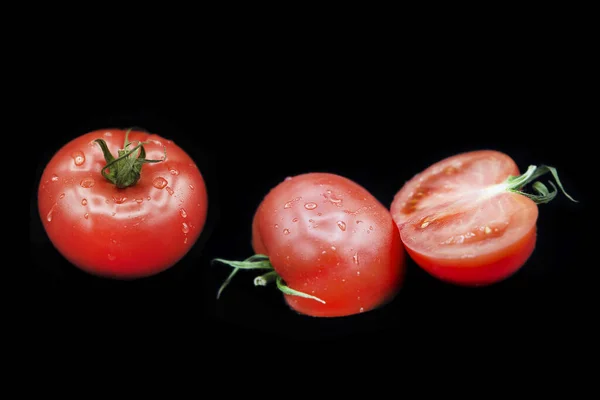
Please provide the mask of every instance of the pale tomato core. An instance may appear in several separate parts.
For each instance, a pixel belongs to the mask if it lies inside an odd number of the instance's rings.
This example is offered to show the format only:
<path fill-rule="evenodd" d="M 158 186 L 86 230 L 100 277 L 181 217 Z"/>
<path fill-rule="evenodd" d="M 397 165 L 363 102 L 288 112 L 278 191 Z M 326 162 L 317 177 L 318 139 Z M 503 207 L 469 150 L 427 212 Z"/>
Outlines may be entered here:
<path fill-rule="evenodd" d="M 532 252 L 535 245 L 535 226 L 538 215 L 537 205 L 527 197 L 504 190 L 501 186 L 509 176 L 519 175 L 519 171 L 513 160 L 505 154 L 494 151 L 477 151 L 457 155 L 438 162 L 417 175 L 403 186 L 395 197 L 391 207 L 391 213 L 400 230 L 402 240 L 408 252 L 418 265 L 438 278 L 460 284 L 483 285 L 495 282 L 509 276 L 519 269 Z"/>
<path fill-rule="evenodd" d="M 394 297 L 400 288 L 403 278 L 405 261 L 398 230 L 388 210 L 365 189 L 352 181 L 336 175 L 323 173 L 311 173 L 293 177 L 284 181 L 271 190 L 258 208 L 253 221 L 253 244 L 255 252 L 268 255 L 274 268 L 290 288 L 323 299 L 326 304 L 297 296 L 285 295 L 285 299 L 291 308 L 303 314 L 315 316 L 343 316 L 368 311 L 383 305 Z"/>

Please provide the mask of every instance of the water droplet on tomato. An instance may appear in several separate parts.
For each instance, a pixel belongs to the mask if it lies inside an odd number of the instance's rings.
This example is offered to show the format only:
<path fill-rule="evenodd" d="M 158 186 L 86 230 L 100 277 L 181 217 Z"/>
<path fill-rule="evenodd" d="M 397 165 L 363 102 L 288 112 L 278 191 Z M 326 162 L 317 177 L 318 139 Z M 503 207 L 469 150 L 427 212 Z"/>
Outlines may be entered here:
<path fill-rule="evenodd" d="M 127 197 L 123 195 L 119 194 L 115 195 L 113 195 L 113 199 L 114 203 L 119 204 L 120 204 L 124 203 L 127 199 Z"/>
<path fill-rule="evenodd" d="M 88 213 L 85 213 L 84 216 L 85 219 L 88 219 L 89 215 Z"/>
<path fill-rule="evenodd" d="M 188 242 L 188 238 L 187 237 L 185 238 L 183 243 L 186 244 Z"/>
<path fill-rule="evenodd" d="M 279 227 L 278 223 L 277 225 L 276 223 L 274 226 L 275 229 L 278 229 Z"/>
<path fill-rule="evenodd" d="M 292 221 L 292 222 L 296 223 L 294 222 L 298 222 L 299 219 L 297 218 L 293 218 Z"/>
<path fill-rule="evenodd" d="M 155 188 L 162 189 L 166 187 L 168 183 L 163 177 L 157 177 L 153 180 L 152 184 Z"/>
<path fill-rule="evenodd" d="M 85 161 L 85 156 L 82 151 L 77 151 L 72 154 L 72 157 L 76 166 L 82 166 Z"/>
<path fill-rule="evenodd" d="M 363 222 L 364 221 L 358 220 L 357 219 L 356 224 L 359 224 Z"/>
<path fill-rule="evenodd" d="M 182 207 L 179 212 L 182 218 L 186 218 L 187 217 L 187 213 L 186 212 Z"/>
<path fill-rule="evenodd" d="M 326 254 L 327 253 L 325 249 L 324 251 L 323 249 L 322 254 Z"/>
<path fill-rule="evenodd" d="M 88 202 L 86 198 L 83 198 L 81 202 L 82 205 L 85 206 L 89 203 Z"/>
<path fill-rule="evenodd" d="M 53 214 L 57 205 L 56 202 L 51 208 L 49 212 L 48 213 L 46 218 L 48 222 L 51 222 L 53 218 Z"/>
<path fill-rule="evenodd" d="M 174 190 L 170 187 L 168 186 L 167 185 L 166 190 L 169 194 L 170 195 L 172 196 L 174 194 Z"/>
<path fill-rule="evenodd" d="M 361 312 L 364 312 L 364 308 L 362 306 L 359 311 L 359 312 L 363 313 Z"/>
<path fill-rule="evenodd" d="M 309 219 L 308 222 L 310 223 L 314 223 L 314 220 L 313 219 Z"/>
<path fill-rule="evenodd" d="M 288 235 L 290 232 L 290 230 L 286 228 L 286 229 L 283 230 L 283 234 L 286 235 Z"/>
<path fill-rule="evenodd" d="M 341 221 L 337 221 L 337 225 L 340 230 L 344 231 L 346 230 L 346 226 L 345 222 Z"/>
<path fill-rule="evenodd" d="M 291 208 L 292 206 L 292 202 L 287 202 L 286 204 L 285 202 L 284 208 L 287 209 Z"/>
<path fill-rule="evenodd" d="M 356 252 L 353 257 L 353 259 L 354 263 L 358 265 L 359 263 L 359 259 L 358 252 Z M 360 275 L 360 273 L 361 272 L 357 271 L 357 275 Z"/>
<path fill-rule="evenodd" d="M 171 167 L 169 167 L 169 172 L 173 175 L 179 175 L 179 171 L 175 168 Z"/>
<path fill-rule="evenodd" d="M 147 196 L 147 200 L 150 201 L 151 199 L 151 197 L 149 196 Z"/>
<path fill-rule="evenodd" d="M 181 228 L 183 233 L 187 234 L 189 232 L 189 228 L 188 224 L 184 222 L 183 224 L 182 222 L 182 228 Z"/>
<path fill-rule="evenodd" d="M 285 178 L 284 181 L 288 181 L 292 180 L 292 177 L 289 177 L 289 176 Z"/>
<path fill-rule="evenodd" d="M 143 202 L 143 198 L 137 198 L 135 199 L 136 203 L 137 203 L 139 204 Z"/>
<path fill-rule="evenodd" d="M 115 216 L 116 214 L 116 212 L 112 212 L 111 216 Z"/>
<path fill-rule="evenodd" d="M 189 187 L 191 190 L 194 190 L 194 186 L 190 184 Z"/>
<path fill-rule="evenodd" d="M 111 137 L 112 135 L 113 134 L 109 131 L 106 131 L 104 134 L 105 137 Z"/>
<path fill-rule="evenodd" d="M 313 202 L 309 202 L 304 205 L 305 209 L 310 210 L 315 210 L 313 209 L 317 208 L 317 204 Z"/>
<path fill-rule="evenodd" d="M 318 212 L 320 213 L 317 213 L 318 216 L 322 216 L 322 213 Z"/>
<path fill-rule="evenodd" d="M 80 186 L 84 188 L 90 188 L 94 186 L 95 185 L 95 181 L 94 179 L 90 177 L 85 177 L 87 178 L 82 179 L 80 183 Z"/>
<path fill-rule="evenodd" d="M 369 230 L 373 230 L 373 227 L 371 226 L 369 226 Z"/>
<path fill-rule="evenodd" d="M 57 182 L 59 179 L 59 177 L 55 174 L 54 173 L 51 179 L 52 182 Z"/>
<path fill-rule="evenodd" d="M 110 261 L 112 261 L 116 260 L 116 256 L 112 254 L 108 253 L 108 255 L 107 256 Z"/>
<path fill-rule="evenodd" d="M 59 197 L 59 199 L 63 199 L 65 197 L 65 193 L 61 193 Z"/>

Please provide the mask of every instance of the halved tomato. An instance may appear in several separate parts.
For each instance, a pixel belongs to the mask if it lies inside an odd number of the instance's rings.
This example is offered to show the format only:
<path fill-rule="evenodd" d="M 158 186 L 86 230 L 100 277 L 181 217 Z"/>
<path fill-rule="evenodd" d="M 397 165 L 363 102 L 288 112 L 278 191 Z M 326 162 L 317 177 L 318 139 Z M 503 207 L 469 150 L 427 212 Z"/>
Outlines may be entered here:
<path fill-rule="evenodd" d="M 550 191 L 543 183 L 537 181 L 532 187 L 536 194 L 529 194 L 521 190 L 543 173 L 552 172 L 558 185 L 562 189 L 554 168 L 545 166 L 539 167 L 531 166 L 521 177 L 516 163 L 507 155 L 497 151 L 483 150 L 454 155 L 432 165 L 409 180 L 396 195 L 391 206 L 392 216 L 399 228 L 402 240 L 411 258 L 422 268 L 436 278 L 456 284 L 477 286 L 491 284 L 509 277 L 521 268 L 533 252 L 536 242 L 537 203 L 549 202 L 557 193 L 556 186 L 550 182 L 554 190 Z"/>

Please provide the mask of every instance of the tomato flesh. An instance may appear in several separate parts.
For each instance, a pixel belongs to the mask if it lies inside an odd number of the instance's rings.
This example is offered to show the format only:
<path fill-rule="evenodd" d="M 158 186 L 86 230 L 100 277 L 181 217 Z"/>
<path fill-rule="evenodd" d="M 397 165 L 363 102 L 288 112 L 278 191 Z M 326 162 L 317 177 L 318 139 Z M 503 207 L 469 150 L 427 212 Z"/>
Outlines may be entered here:
<path fill-rule="evenodd" d="M 106 164 L 102 151 L 93 140 L 103 138 L 114 157 L 124 144 L 125 130 L 110 129 L 91 132 L 74 139 L 61 148 L 48 163 L 42 175 L 38 193 L 38 208 L 43 225 L 54 246 L 66 259 L 79 268 L 94 275 L 120 279 L 131 279 L 154 275 L 172 266 L 186 254 L 196 241 L 203 229 L 207 213 L 207 195 L 204 180 L 194 161 L 176 144 L 157 135 L 134 131 L 129 134 L 129 141 L 149 141 L 144 145 L 147 159 L 162 159 L 166 146 L 167 158 L 164 162 L 143 165 L 140 180 L 134 185 L 120 190 L 101 175 L 101 170 Z"/>
<path fill-rule="evenodd" d="M 536 239 L 537 204 L 525 196 L 504 190 L 501 185 L 510 176 L 519 174 L 518 168 L 512 159 L 503 153 L 492 151 L 477 151 L 457 155 L 434 164 L 410 180 L 396 195 L 391 207 L 393 217 L 399 227 L 402 241 L 412 259 L 422 268 L 436 278 L 456 284 L 473 285 L 485 285 L 500 281 L 515 273 L 525 262 L 534 250 Z"/>
<path fill-rule="evenodd" d="M 403 279 L 405 256 L 401 243 L 398 228 L 394 223 L 388 210 L 365 189 L 350 180 L 336 175 L 323 173 L 313 173 L 296 176 L 279 184 L 266 196 L 256 212 L 253 223 L 253 246 L 256 253 L 268 255 L 273 267 L 290 288 L 323 299 L 326 304 L 310 299 L 292 295 L 284 295 L 286 302 L 293 309 L 305 315 L 332 317 L 355 314 L 377 308 L 391 300 L 399 290 Z"/>

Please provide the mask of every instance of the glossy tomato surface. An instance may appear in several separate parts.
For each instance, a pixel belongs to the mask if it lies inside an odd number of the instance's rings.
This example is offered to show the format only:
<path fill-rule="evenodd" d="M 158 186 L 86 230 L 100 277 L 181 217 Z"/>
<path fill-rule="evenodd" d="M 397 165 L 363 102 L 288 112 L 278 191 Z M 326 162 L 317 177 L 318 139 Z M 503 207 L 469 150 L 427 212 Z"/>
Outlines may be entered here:
<path fill-rule="evenodd" d="M 500 281 L 515 273 L 526 261 L 534 250 L 536 239 L 537 204 L 523 195 L 507 191 L 503 185 L 509 176 L 519 176 L 518 167 L 510 157 L 500 152 L 487 150 L 459 154 L 435 163 L 408 181 L 396 195 L 391 206 L 391 213 L 400 230 L 402 240 L 410 256 L 420 267 L 439 279 L 457 284 L 472 285 L 486 285 Z"/>
<path fill-rule="evenodd" d="M 103 139 L 114 156 L 118 157 L 118 150 L 124 147 L 125 130 L 108 129 L 87 133 L 64 145 L 52 158 L 47 165 L 41 178 L 38 194 L 39 214 L 49 238 L 61 254 L 74 265 L 91 274 L 118 279 L 131 279 L 154 275 L 171 267 L 186 254 L 195 243 L 203 229 L 207 214 L 208 199 L 204 180 L 195 163 L 186 152 L 171 141 L 157 135 L 136 131 L 129 132 L 129 140 L 134 144 L 138 141 L 149 142 L 144 145 L 147 159 L 162 160 L 166 148 L 166 159 L 162 162 L 143 164 L 139 181 L 132 186 L 120 189 L 102 176 L 101 170 L 107 164 L 100 146 L 93 140 Z"/>
<path fill-rule="evenodd" d="M 302 314 L 327 317 L 344 316 L 372 310 L 390 301 L 400 289 L 404 277 L 405 257 L 398 230 L 388 210 L 365 189 L 349 179 L 337 175 L 324 173 L 309 173 L 287 179 L 271 190 L 260 205 L 253 219 L 253 246 L 256 253 L 269 256 L 272 266 L 290 288 L 323 299 L 325 305 L 312 299 L 291 295 L 284 295 L 289 306 Z"/>

